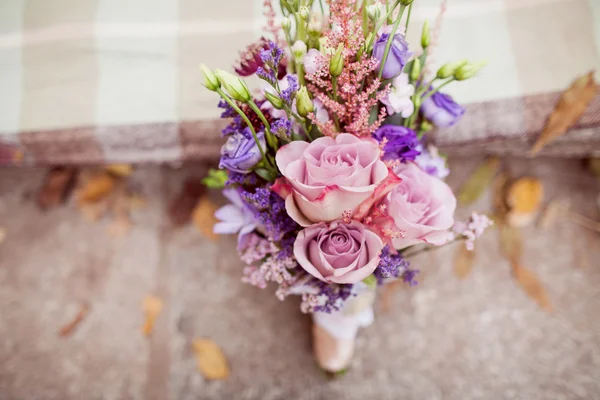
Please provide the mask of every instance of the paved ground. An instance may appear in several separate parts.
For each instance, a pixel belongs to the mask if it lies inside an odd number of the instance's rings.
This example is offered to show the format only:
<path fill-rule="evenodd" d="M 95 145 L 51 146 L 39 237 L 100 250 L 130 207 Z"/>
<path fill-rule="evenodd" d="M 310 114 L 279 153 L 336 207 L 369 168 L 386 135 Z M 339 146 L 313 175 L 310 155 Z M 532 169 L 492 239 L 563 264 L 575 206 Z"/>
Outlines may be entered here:
<path fill-rule="evenodd" d="M 513 282 L 508 264 L 499 256 L 496 231 L 491 231 L 480 243 L 475 271 L 461 282 L 452 273 L 452 247 L 413 260 L 423 271 L 419 287 L 402 289 L 394 295 L 389 312 L 385 313 L 379 304 L 376 324 L 361 332 L 355 364 L 348 374 L 331 382 L 315 368 L 310 349 L 310 318 L 300 314 L 296 300 L 280 303 L 270 290 L 261 291 L 240 283 L 240 265 L 233 250 L 235 239 L 224 239 L 217 243 L 208 242 L 192 227 L 172 228 L 163 212 L 184 178 L 197 171 L 190 169 L 173 170 L 159 167 L 143 167 L 133 177 L 148 200 L 148 206 L 137 214 L 135 227 L 127 239 L 108 238 L 103 224 L 89 224 L 69 205 L 42 214 L 31 200 L 44 175 L 43 169 L 0 170 L 0 225 L 7 229 L 6 239 L 0 246 L 0 399 L 356 399 L 600 399 L 600 236 L 563 221 L 550 231 L 527 228 L 524 263 L 541 277 L 556 310 L 552 313 L 542 312 Z M 584 172 L 579 161 L 544 161 L 514 160 L 509 163 L 515 174 L 527 173 L 544 179 L 548 199 L 567 196 L 581 213 L 598 219 L 594 201 L 600 189 L 598 182 Z M 211 337 L 222 346 L 233 368 L 229 381 L 206 382 L 198 372 L 189 342 L 196 337 Z M 166 303 L 150 339 L 141 336 L 141 301 L 149 293 L 162 297 Z M 82 300 L 91 304 L 91 312 L 70 338 L 58 338 L 57 330 L 72 318 Z M 450 182 L 456 188 L 475 164 L 458 160 Z M 488 210 L 489 194 L 473 208 Z"/>

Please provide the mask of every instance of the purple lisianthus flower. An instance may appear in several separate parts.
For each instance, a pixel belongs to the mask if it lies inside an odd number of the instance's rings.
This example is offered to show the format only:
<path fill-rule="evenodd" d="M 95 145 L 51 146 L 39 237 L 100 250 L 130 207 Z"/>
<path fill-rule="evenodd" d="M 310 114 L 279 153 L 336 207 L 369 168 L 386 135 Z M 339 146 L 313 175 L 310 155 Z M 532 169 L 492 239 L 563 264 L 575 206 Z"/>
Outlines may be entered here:
<path fill-rule="evenodd" d="M 213 230 L 216 234 L 233 234 L 238 233 L 238 246 L 242 246 L 247 236 L 257 228 L 257 226 L 253 211 L 247 207 L 241 197 L 240 192 L 236 189 L 223 189 L 223 195 L 230 200 L 231 204 L 225 205 L 215 212 L 215 217 L 221 221 L 214 225 Z"/>
<path fill-rule="evenodd" d="M 451 96 L 440 92 L 437 92 L 423 101 L 421 107 L 421 112 L 424 117 L 437 127 L 441 128 L 453 126 L 461 119 L 465 112 L 465 108 L 454 102 Z"/>
<path fill-rule="evenodd" d="M 245 129 L 236 132 L 228 138 L 227 142 L 221 147 L 221 158 L 219 168 L 228 170 L 239 173 L 249 173 L 254 166 L 260 161 L 262 157 L 261 152 L 256 143 L 250 130 L 247 126 Z M 265 139 L 264 132 L 257 132 L 257 136 L 260 144 L 263 149 L 265 148 Z"/>
<path fill-rule="evenodd" d="M 421 154 L 416 157 L 415 161 L 418 166 L 424 171 L 430 175 L 434 176 L 440 179 L 445 179 L 449 175 L 450 171 L 447 166 L 446 160 L 440 155 L 436 147 L 431 145 L 426 149 L 421 146 L 419 148 Z"/>
<path fill-rule="evenodd" d="M 387 140 L 384 146 L 384 151 L 383 160 L 401 160 L 402 162 L 413 161 L 420 153 L 419 149 L 421 146 L 420 142 L 415 132 L 407 127 L 394 125 L 384 125 L 374 132 L 373 136 L 377 141 L 382 142 L 385 138 Z"/>
<path fill-rule="evenodd" d="M 392 42 L 388 56 L 384 65 L 382 77 L 385 79 L 390 79 L 400 74 L 413 53 L 409 51 L 409 47 L 402 33 L 396 33 Z M 373 51 L 373 56 L 381 63 L 384 55 L 387 41 L 389 37 L 389 33 L 383 33 L 374 44 Z"/>

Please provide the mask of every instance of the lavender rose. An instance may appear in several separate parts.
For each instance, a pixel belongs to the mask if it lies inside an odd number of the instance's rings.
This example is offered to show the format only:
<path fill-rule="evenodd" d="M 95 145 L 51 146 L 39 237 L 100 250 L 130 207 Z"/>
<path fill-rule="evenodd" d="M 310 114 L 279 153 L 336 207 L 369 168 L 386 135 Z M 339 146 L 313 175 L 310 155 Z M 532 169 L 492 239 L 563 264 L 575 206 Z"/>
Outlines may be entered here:
<path fill-rule="evenodd" d="M 424 117 L 436 126 L 440 128 L 449 127 L 457 123 L 462 117 L 466 110 L 454 101 L 451 96 L 440 92 L 436 92 L 422 102 L 421 111 Z"/>
<path fill-rule="evenodd" d="M 354 221 L 347 224 L 336 221 L 329 224 L 321 223 L 313 225 L 300 232 L 294 244 L 294 255 L 302 268 L 319 280 L 330 283 L 351 284 L 359 282 L 373 273 L 379 263 L 379 258 L 384 245 L 378 235 L 368 230 L 360 222 Z"/>
<path fill-rule="evenodd" d="M 221 158 L 219 168 L 225 168 L 231 171 L 246 174 L 250 172 L 252 168 L 261 160 L 262 156 L 249 128 L 245 128 L 244 130 L 236 132 L 228 138 L 227 142 L 221 147 Z M 264 132 L 258 132 L 257 134 L 261 147 L 265 149 L 265 141 Z"/>
<path fill-rule="evenodd" d="M 383 70 L 382 78 L 386 79 L 390 79 L 400 74 L 410 58 L 414 53 L 408 51 L 409 47 L 402 33 L 396 33 L 393 39 Z M 387 41 L 389 37 L 389 33 L 383 33 L 374 44 L 373 51 L 373 56 L 381 63 L 384 55 Z"/>
<path fill-rule="evenodd" d="M 402 162 L 413 161 L 420 153 L 419 148 L 421 145 L 416 133 L 412 130 L 406 127 L 394 125 L 382 125 L 372 136 L 381 143 L 386 138 L 386 143 L 384 147 L 384 151 L 383 160 L 401 160 Z"/>
<path fill-rule="evenodd" d="M 273 190 L 286 200 L 286 209 L 291 218 L 304 227 L 317 222 L 328 222 L 341 219 L 346 211 L 351 213 L 362 203 L 373 195 L 378 187 L 388 177 L 388 168 L 380 158 L 380 151 L 377 143 L 373 138 L 361 139 L 351 134 L 341 133 L 335 139 L 331 137 L 321 137 L 312 142 L 294 141 L 280 148 L 276 155 L 276 163 L 283 176 L 273 185 Z"/>

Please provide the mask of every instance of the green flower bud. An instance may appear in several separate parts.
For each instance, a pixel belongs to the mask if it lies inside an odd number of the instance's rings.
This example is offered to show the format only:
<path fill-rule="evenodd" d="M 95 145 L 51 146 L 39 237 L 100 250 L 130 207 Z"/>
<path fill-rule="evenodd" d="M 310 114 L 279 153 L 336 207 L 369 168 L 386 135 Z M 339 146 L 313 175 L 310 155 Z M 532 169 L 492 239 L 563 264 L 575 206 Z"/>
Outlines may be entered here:
<path fill-rule="evenodd" d="M 310 16 L 310 12 L 308 8 L 304 6 L 303 6 L 299 8 L 298 15 L 302 20 L 307 21 L 309 21 L 308 20 Z"/>
<path fill-rule="evenodd" d="M 307 28 L 310 35 L 318 37 L 321 32 L 323 31 L 324 25 L 324 17 L 321 13 L 315 12 L 313 12 L 310 17 L 310 20 Z"/>
<path fill-rule="evenodd" d="M 382 7 L 381 4 L 375 4 L 367 6 L 366 10 L 367 12 L 367 16 L 375 23 L 377 23 L 381 18 L 381 11 Z"/>
<path fill-rule="evenodd" d="M 305 55 L 306 55 L 307 51 L 307 45 L 303 41 L 299 40 L 294 43 L 294 44 L 291 49 L 293 54 L 295 62 L 302 62 Z"/>
<path fill-rule="evenodd" d="M 336 51 L 331 60 L 330 65 L 330 74 L 334 77 L 338 77 L 342 72 L 344 65 L 344 57 L 343 53 L 344 47 L 342 43 L 340 43 Z"/>
<path fill-rule="evenodd" d="M 306 87 L 302 86 L 298 91 L 296 95 L 296 105 L 299 116 L 305 117 L 309 114 L 314 110 L 314 105 L 309 95 Z"/>
<path fill-rule="evenodd" d="M 401 4 L 404 6 L 408 6 L 414 1 L 412 0 L 401 0 Z"/>
<path fill-rule="evenodd" d="M 225 71 L 217 69 L 215 72 L 215 74 L 218 80 L 233 99 L 242 102 L 249 102 L 252 97 L 249 89 L 243 80 Z"/>
<path fill-rule="evenodd" d="M 423 25 L 421 39 L 421 45 L 423 49 L 425 49 L 429 46 L 430 42 L 429 24 L 428 20 L 426 20 Z"/>
<path fill-rule="evenodd" d="M 468 63 L 462 66 L 456 70 L 454 74 L 454 78 L 459 81 L 465 80 L 470 78 L 474 76 L 481 68 L 487 64 L 487 61 L 481 61 L 476 63 Z"/>
<path fill-rule="evenodd" d="M 291 23 L 292 25 L 290 18 L 286 17 L 285 16 L 282 20 L 281 25 L 283 30 L 287 32 L 289 32 L 291 29 Z"/>
<path fill-rule="evenodd" d="M 433 129 L 433 125 L 427 120 L 423 119 L 421 123 L 420 130 L 424 132 L 427 132 Z"/>
<path fill-rule="evenodd" d="M 410 78 L 412 81 L 416 81 L 418 79 L 421 72 L 421 63 L 419 58 L 414 58 L 412 68 L 410 74 Z"/>
<path fill-rule="evenodd" d="M 215 91 L 221 87 L 221 85 L 218 80 L 214 73 L 204 64 L 201 64 L 200 67 L 204 80 L 204 86 L 210 90 Z"/>
<path fill-rule="evenodd" d="M 446 79 L 450 77 L 461 67 L 467 64 L 468 62 L 467 60 L 463 60 L 463 61 L 451 63 L 444 64 L 437 72 L 436 77 L 439 79 Z"/>
<path fill-rule="evenodd" d="M 280 110 L 283 109 L 283 102 L 281 98 L 265 90 L 264 94 L 266 98 L 275 108 Z"/>

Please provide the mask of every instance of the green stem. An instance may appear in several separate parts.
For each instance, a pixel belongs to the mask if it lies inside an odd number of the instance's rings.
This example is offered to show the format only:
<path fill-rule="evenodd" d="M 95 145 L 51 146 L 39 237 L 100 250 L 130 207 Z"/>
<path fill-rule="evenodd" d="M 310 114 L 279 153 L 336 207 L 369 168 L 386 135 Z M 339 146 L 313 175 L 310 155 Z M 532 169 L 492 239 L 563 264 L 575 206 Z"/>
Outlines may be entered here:
<path fill-rule="evenodd" d="M 237 105 L 233 100 L 231 100 L 220 88 L 216 90 L 219 95 L 239 114 L 251 131 L 251 132 L 256 144 L 260 151 L 262 157 L 267 167 L 273 167 L 268 160 L 266 156 L 265 149 L 262 148 L 260 142 L 258 138 L 255 130 L 251 122 L 245 114 Z"/>
<path fill-rule="evenodd" d="M 369 23 L 367 11 L 366 4 L 365 5 L 366 0 L 363 0 L 362 11 L 362 28 L 364 37 L 366 38 L 368 31 L 368 25 Z"/>
<path fill-rule="evenodd" d="M 332 79 L 333 99 L 336 102 L 338 102 L 338 95 L 337 90 L 338 92 L 338 86 L 337 77 L 333 77 Z M 338 131 L 341 131 L 341 127 L 337 116 L 334 112 L 333 117 L 334 123 Z"/>
<path fill-rule="evenodd" d="M 400 1 L 399 0 L 394 3 L 394 4 L 390 10 L 389 6 L 386 2 L 386 9 L 387 7 L 386 15 L 378 22 L 373 31 L 373 35 L 371 39 L 367 45 L 366 46 L 367 51 L 373 44 L 377 35 L 377 33 L 392 14 L 395 9 L 400 3 Z"/>
<path fill-rule="evenodd" d="M 296 40 L 300 40 L 304 42 L 306 42 L 306 22 L 296 13 L 295 17 L 296 21 Z"/>
<path fill-rule="evenodd" d="M 298 79 L 300 85 L 303 86 L 306 84 L 305 77 L 305 73 L 304 68 L 302 62 L 298 61 L 295 62 L 296 66 L 296 71 Z"/>
<path fill-rule="evenodd" d="M 378 78 L 381 79 L 386 61 L 390 51 L 395 35 L 401 21 L 403 13 L 406 7 L 401 5 L 399 14 L 396 20 L 390 33 L 388 38 L 378 74 Z"/>
<path fill-rule="evenodd" d="M 411 13 L 413 4 L 412 2 L 409 6 L 407 17 L 405 28 L 405 34 L 406 34 L 408 30 L 409 20 L 410 22 Z"/>
<path fill-rule="evenodd" d="M 262 122 L 265 128 L 265 134 L 267 138 L 268 143 L 275 148 L 276 152 L 278 148 L 276 139 L 270 130 L 270 125 L 266 118 L 262 112 L 254 102 L 252 99 L 248 104 L 251 108 L 257 115 Z"/>
<path fill-rule="evenodd" d="M 455 80 L 453 79 L 455 78 L 451 77 L 445 82 L 436 88 L 435 88 L 430 92 L 426 94 L 426 95 L 422 97 L 422 101 L 426 100 L 427 99 L 437 92 L 442 88 Z"/>
<path fill-rule="evenodd" d="M 402 257 L 406 259 L 407 258 L 412 257 L 416 255 L 431 251 L 431 250 L 438 249 L 449 246 L 453 244 L 462 240 L 466 240 L 464 236 L 460 236 L 455 239 L 444 244 L 439 246 L 430 246 L 410 252 L 410 251 L 406 253 L 402 253 Z"/>

